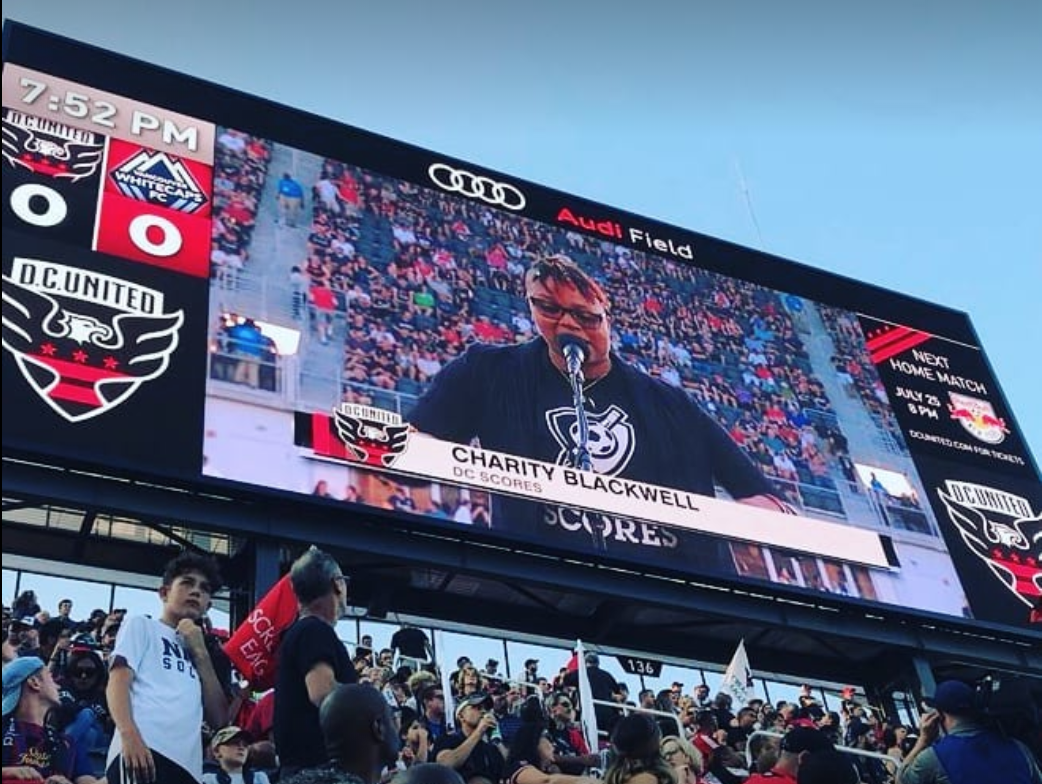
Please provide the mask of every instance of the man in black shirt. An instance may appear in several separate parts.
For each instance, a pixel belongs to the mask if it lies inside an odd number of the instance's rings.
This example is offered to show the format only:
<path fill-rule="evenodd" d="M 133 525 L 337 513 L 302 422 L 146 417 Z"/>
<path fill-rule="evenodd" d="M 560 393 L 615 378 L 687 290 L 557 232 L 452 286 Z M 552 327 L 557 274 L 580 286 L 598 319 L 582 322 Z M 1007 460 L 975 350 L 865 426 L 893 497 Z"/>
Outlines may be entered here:
<path fill-rule="evenodd" d="M 300 616 L 286 631 L 280 647 L 274 706 L 274 738 L 284 777 L 302 769 L 318 766 L 328 761 L 319 719 L 319 705 L 340 684 L 357 682 L 357 674 L 346 649 L 335 633 L 336 621 L 346 614 L 348 581 L 337 563 L 330 555 L 313 546 L 294 563 L 290 572 L 291 583 L 300 605 Z"/>
<path fill-rule="evenodd" d="M 454 768 L 468 784 L 497 784 L 501 781 L 505 762 L 506 748 L 497 733 L 498 725 L 492 710 L 492 699 L 486 695 L 477 693 L 461 700 L 456 707 L 457 731 L 436 739 L 432 753 L 436 762 Z"/>
<path fill-rule="evenodd" d="M 598 701 L 594 708 L 599 733 L 605 732 L 610 734 L 620 715 L 618 710 L 608 705 L 598 704 L 602 702 L 613 702 L 615 695 L 619 688 L 616 679 L 608 672 L 600 668 L 598 654 L 588 651 L 585 655 L 586 672 L 590 687 L 592 699 Z M 564 686 L 572 688 L 579 688 L 580 683 L 577 669 L 569 672 L 564 679 Z"/>
<path fill-rule="evenodd" d="M 430 662 L 433 658 L 430 642 L 425 632 L 416 626 L 406 625 L 395 631 L 390 641 L 390 646 L 397 654 L 399 663 L 407 665 L 414 671 L 420 668 L 422 664 Z"/>
<path fill-rule="evenodd" d="M 444 440 L 466 444 L 476 439 L 483 448 L 551 463 L 575 465 L 578 454 L 574 436 L 579 427 L 566 355 L 568 343 L 582 348 L 583 404 L 589 428 L 588 448 L 592 471 L 711 496 L 719 483 L 739 502 L 787 512 L 758 468 L 686 392 L 639 371 L 611 350 L 610 304 L 601 285 L 566 256 L 553 256 L 537 261 L 525 274 L 526 293 L 538 337 L 524 344 L 505 346 L 474 344 L 463 355 L 443 368 L 410 414 L 410 423 L 418 430 Z M 496 495 L 491 526 L 545 542 L 582 530 L 598 549 L 625 554 L 650 547 L 673 556 L 678 565 L 734 573 L 729 555 L 708 544 L 706 535 L 586 510 L 544 504 Z"/>

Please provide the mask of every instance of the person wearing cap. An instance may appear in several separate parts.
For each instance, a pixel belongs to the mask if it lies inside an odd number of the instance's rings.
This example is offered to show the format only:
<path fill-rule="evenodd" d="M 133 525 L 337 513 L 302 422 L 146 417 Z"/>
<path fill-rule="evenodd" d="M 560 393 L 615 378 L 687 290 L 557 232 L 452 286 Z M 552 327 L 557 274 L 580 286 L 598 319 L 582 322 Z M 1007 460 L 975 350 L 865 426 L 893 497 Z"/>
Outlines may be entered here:
<path fill-rule="evenodd" d="M 524 680 L 528 683 L 536 683 L 538 679 L 538 673 L 539 659 L 531 658 L 524 661 Z"/>
<path fill-rule="evenodd" d="M 476 693 L 460 699 L 455 712 L 457 730 L 442 736 L 435 741 L 433 755 L 436 762 L 447 765 L 457 770 L 468 784 L 498 784 L 504 771 L 506 748 L 496 734 L 498 725 L 492 710 L 493 704 L 490 697 L 482 693 Z"/>
<path fill-rule="evenodd" d="M 834 746 L 819 729 L 801 726 L 795 726 L 788 730 L 782 738 L 780 744 L 780 751 L 778 761 L 772 769 L 763 773 L 755 773 L 746 780 L 744 784 L 794 784 L 798 781 L 797 777 L 802 764 L 810 755 L 834 750 Z"/>
<path fill-rule="evenodd" d="M 291 775 L 300 769 L 321 765 L 328 760 L 320 727 L 319 708 L 325 698 L 340 684 L 358 682 L 357 672 L 345 647 L 335 632 L 336 623 L 347 612 L 348 579 L 332 556 L 313 545 L 294 562 L 290 570 L 290 581 L 299 604 L 299 618 L 284 632 L 276 678 L 274 712 L 274 742 L 279 755 L 282 776 Z"/>
<path fill-rule="evenodd" d="M 215 732 L 210 743 L 211 752 L 219 770 L 204 773 L 202 779 L 203 784 L 271 784 L 267 775 L 264 771 L 254 769 L 248 766 L 249 749 L 251 738 L 248 732 L 236 725 L 228 725 Z"/>
<path fill-rule="evenodd" d="M 159 618 L 135 614 L 124 619 L 109 661 L 109 677 L 106 696 L 115 728 L 106 761 L 106 778 L 114 783 L 131 779 L 137 784 L 196 784 L 203 774 L 203 748 L 199 738 L 204 720 L 211 728 L 225 725 L 229 704 L 211 660 L 200 621 L 210 607 L 212 593 L 220 588 L 221 577 L 214 557 L 187 550 L 166 563 L 158 592 L 163 607 Z"/>
<path fill-rule="evenodd" d="M 94 776 L 87 748 L 76 744 L 70 737 L 46 725 L 46 715 L 60 704 L 59 689 L 51 673 L 42 660 L 36 657 L 20 657 L 4 665 L 2 675 L 2 780 L 23 779 L 45 780 L 51 784 L 93 784 L 98 781 Z"/>
<path fill-rule="evenodd" d="M 337 684 L 320 704 L 319 713 L 320 736 L 324 744 L 328 761 L 322 765 L 301 770 L 293 775 L 280 778 L 280 784 L 376 784 L 387 769 L 395 764 L 400 748 L 400 738 L 396 722 L 390 706 L 381 693 L 368 684 Z"/>
<path fill-rule="evenodd" d="M 920 720 L 919 737 L 905 759 L 905 764 L 898 773 L 898 784 L 958 784 L 990 781 L 1003 784 L 1042 784 L 1042 773 L 1028 748 L 1018 741 L 1007 737 L 982 723 L 983 716 L 972 687 L 959 680 L 946 680 L 937 685 L 933 697 L 924 700 L 929 710 Z"/>
<path fill-rule="evenodd" d="M 39 636 L 39 629 L 40 625 L 35 616 L 30 615 L 17 618 L 12 621 L 9 628 L 16 654 L 20 657 L 33 656 L 45 658 L 41 651 Z"/>

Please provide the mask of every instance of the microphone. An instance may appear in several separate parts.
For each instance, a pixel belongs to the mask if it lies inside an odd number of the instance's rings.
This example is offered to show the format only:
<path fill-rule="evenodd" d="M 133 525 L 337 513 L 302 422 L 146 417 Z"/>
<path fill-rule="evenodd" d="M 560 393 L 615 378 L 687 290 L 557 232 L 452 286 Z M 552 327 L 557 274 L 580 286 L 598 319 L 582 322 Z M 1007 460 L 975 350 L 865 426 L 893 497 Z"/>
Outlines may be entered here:
<path fill-rule="evenodd" d="M 558 345 L 565 358 L 568 374 L 572 376 L 576 376 L 581 378 L 582 366 L 588 354 L 589 345 L 586 341 L 572 334 L 565 333 L 559 336 Z"/>

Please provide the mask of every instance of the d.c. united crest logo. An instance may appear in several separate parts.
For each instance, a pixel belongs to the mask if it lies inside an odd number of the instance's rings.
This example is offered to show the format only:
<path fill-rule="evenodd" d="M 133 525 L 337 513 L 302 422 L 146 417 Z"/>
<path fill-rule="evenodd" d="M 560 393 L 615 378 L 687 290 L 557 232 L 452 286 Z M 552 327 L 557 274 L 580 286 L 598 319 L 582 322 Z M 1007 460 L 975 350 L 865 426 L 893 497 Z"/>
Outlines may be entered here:
<path fill-rule="evenodd" d="M 143 383 L 164 374 L 177 343 L 184 318 L 184 311 L 164 312 L 164 294 L 129 281 L 49 261 L 15 257 L 10 277 L 3 276 L 2 347 L 12 354 L 27 382 L 53 410 L 70 422 L 80 422 L 105 413 L 128 399 Z"/>
<path fill-rule="evenodd" d="M 389 468 L 406 447 L 409 434 L 409 425 L 403 422 L 399 414 L 381 409 L 357 404 L 343 403 L 333 412 L 337 435 L 345 445 L 348 459 L 379 468 Z"/>
<path fill-rule="evenodd" d="M 938 494 L 967 547 L 986 563 L 999 580 L 1021 601 L 1030 607 L 1035 606 L 1042 594 L 1042 513 L 1034 512 L 1028 499 L 1005 491 L 973 483 L 948 480 L 944 489 L 938 489 Z"/>

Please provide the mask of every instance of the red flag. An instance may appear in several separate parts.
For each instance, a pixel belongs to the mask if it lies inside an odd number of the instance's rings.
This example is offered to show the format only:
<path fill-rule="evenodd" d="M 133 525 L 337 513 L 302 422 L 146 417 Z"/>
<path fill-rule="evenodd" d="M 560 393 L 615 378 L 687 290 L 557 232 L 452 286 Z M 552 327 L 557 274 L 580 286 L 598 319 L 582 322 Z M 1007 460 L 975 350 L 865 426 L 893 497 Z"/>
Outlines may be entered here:
<path fill-rule="evenodd" d="M 260 601 L 222 648 L 239 672 L 249 683 L 251 688 L 260 691 L 274 687 L 278 651 L 283 631 L 297 619 L 298 603 L 287 574 L 276 583 Z"/>

